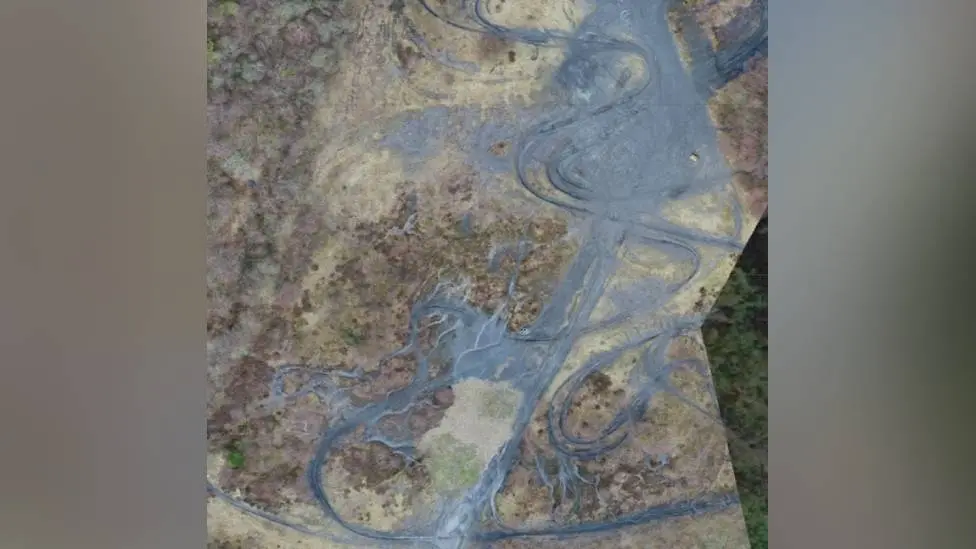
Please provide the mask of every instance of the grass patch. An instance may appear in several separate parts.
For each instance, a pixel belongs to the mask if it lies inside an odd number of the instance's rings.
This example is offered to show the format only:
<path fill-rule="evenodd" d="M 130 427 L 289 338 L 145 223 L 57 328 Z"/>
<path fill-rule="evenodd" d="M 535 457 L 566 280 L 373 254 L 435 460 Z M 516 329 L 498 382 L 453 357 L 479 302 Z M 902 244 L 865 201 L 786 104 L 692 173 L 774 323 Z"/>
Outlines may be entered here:
<path fill-rule="evenodd" d="M 218 9 L 218 13 L 223 17 L 235 17 L 238 13 L 239 9 L 239 5 L 235 2 L 224 2 L 219 5 Z"/>
<path fill-rule="evenodd" d="M 359 330 L 349 327 L 345 327 L 341 329 L 341 337 L 346 344 L 350 346 L 357 346 L 364 340 L 364 336 Z"/>
<path fill-rule="evenodd" d="M 462 443 L 449 434 L 442 434 L 432 441 L 434 447 L 426 459 L 426 465 L 430 472 L 433 485 L 436 490 L 448 493 L 456 493 L 471 487 L 479 480 L 483 467 L 478 457 L 477 447 L 471 444 Z"/>
<path fill-rule="evenodd" d="M 245 457 L 239 440 L 229 443 L 226 449 L 226 461 L 229 467 L 233 469 L 239 469 L 245 464 Z"/>
<path fill-rule="evenodd" d="M 703 331 L 722 416 L 727 428 L 737 436 L 729 440 L 731 457 L 752 549 L 768 549 L 768 495 L 765 459 L 768 441 L 767 311 L 766 221 L 763 221 L 746 248 L 735 270 L 719 296 L 711 314 L 703 327 Z"/>
<path fill-rule="evenodd" d="M 217 52 L 213 40 L 208 38 L 207 45 L 207 56 L 208 66 L 212 66 L 218 64 L 220 60 L 220 56 Z"/>

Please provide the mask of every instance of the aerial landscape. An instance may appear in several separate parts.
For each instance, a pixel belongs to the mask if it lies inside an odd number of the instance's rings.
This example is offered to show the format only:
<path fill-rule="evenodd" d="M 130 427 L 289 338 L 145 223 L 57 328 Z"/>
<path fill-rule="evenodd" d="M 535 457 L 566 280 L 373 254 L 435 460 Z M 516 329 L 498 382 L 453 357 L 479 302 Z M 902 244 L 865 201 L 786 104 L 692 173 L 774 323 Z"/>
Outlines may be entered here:
<path fill-rule="evenodd" d="M 766 212 L 766 0 L 208 0 L 208 317 L 207 516 L 210 548 L 485 548 L 616 547 L 757 548 L 757 500 L 742 493 L 744 469 L 730 460 L 754 451 L 742 445 L 744 416 L 726 422 L 728 375 L 713 372 L 711 342 L 736 322 L 751 322 L 758 309 L 732 306 L 722 292 L 728 279 L 750 287 L 736 263 Z"/>

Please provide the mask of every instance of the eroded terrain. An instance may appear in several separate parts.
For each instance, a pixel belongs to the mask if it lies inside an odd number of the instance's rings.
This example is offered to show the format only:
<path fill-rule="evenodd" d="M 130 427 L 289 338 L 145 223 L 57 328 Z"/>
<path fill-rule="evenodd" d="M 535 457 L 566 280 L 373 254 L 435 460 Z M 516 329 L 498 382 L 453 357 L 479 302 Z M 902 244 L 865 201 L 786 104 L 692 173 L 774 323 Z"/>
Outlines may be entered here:
<path fill-rule="evenodd" d="M 208 518 L 214 546 L 303 547 L 471 546 L 548 547 L 546 539 L 570 536 L 595 547 L 646 546 L 650 538 L 674 547 L 744 547 L 732 473 L 696 328 L 765 204 L 765 109 L 765 60 L 754 61 L 707 103 L 678 57 L 664 4 L 497 0 L 464 9 L 447 0 L 345 0 L 341 1 L 209 3 L 210 106 L 209 405 Z M 719 32 L 713 46 L 733 41 Z M 761 153 L 752 137 L 761 131 Z"/>

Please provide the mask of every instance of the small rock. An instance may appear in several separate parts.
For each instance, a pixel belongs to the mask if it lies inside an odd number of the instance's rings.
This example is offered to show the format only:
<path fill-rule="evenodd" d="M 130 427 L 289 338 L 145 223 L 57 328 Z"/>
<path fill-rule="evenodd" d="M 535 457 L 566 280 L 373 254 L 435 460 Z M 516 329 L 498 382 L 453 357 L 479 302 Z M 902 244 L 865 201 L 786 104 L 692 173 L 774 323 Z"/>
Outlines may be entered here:
<path fill-rule="evenodd" d="M 438 406 L 444 406 L 444 407 L 452 405 L 454 401 L 454 397 L 453 390 L 449 387 L 439 389 L 434 392 L 433 399 L 434 404 Z"/>

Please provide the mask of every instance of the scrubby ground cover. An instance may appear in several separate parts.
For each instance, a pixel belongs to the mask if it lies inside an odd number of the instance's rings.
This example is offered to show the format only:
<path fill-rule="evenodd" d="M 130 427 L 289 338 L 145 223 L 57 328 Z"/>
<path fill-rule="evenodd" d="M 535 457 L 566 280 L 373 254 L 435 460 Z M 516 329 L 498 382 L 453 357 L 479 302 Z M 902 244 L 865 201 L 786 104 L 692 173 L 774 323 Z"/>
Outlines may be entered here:
<path fill-rule="evenodd" d="M 768 506 L 766 461 L 768 424 L 767 396 L 768 392 L 767 361 L 767 259 L 766 255 L 767 223 L 764 219 L 760 224 L 719 297 L 715 307 L 703 330 L 722 416 L 729 430 L 738 436 L 730 437 L 730 452 L 750 539 L 753 549 L 766 549 L 768 545 Z"/>

